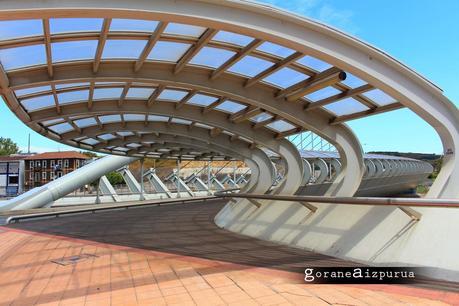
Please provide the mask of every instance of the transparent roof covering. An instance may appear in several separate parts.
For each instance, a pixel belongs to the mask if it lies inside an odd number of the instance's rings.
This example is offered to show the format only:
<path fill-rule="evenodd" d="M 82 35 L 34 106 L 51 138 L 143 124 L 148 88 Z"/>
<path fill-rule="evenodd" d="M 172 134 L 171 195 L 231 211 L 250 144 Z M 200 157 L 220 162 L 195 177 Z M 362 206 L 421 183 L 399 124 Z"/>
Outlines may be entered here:
<path fill-rule="evenodd" d="M 196 122 L 182 118 L 154 115 L 155 112 L 125 113 L 126 108 L 118 115 L 114 109 L 93 113 L 89 106 L 76 117 L 69 115 L 58 119 L 61 109 L 81 107 L 86 103 L 101 105 L 108 104 L 104 100 L 130 100 L 118 102 L 119 107 L 147 105 L 151 107 L 164 102 L 175 102 L 178 111 L 187 112 L 186 107 L 200 107 L 206 115 L 208 110 L 226 113 L 228 118 L 242 116 L 240 121 L 249 121 L 274 134 L 292 132 L 301 128 L 283 119 L 281 114 L 272 110 L 256 109 L 250 99 L 230 92 L 237 82 L 244 87 L 255 85 L 253 97 L 257 97 L 256 90 L 269 91 L 275 97 L 280 96 L 288 100 L 292 96 L 299 97 L 294 103 L 303 103 L 307 112 L 313 103 L 330 121 L 354 114 L 359 118 L 370 114 L 368 110 L 377 112 L 378 107 L 400 105 L 394 98 L 350 73 L 346 73 L 346 79 L 332 84 L 324 82 L 323 86 L 314 86 L 314 90 L 308 90 L 309 83 L 340 69 L 323 60 L 276 43 L 238 33 L 217 29 L 213 32 L 204 27 L 171 22 L 160 28 L 157 20 L 114 18 L 110 20 L 101 18 L 50 18 L 47 32 L 47 20 L 36 19 L 0 21 L 0 62 L 8 76 L 29 71 L 35 75 L 46 72 L 48 76 L 38 83 L 25 83 L 11 88 L 20 104 L 26 112 L 31 113 L 56 109 L 55 117 L 39 119 L 40 125 L 56 134 L 62 134 L 89 127 L 130 122 L 166 122 L 212 129 L 206 122 Z M 100 63 L 107 67 L 128 64 L 136 71 L 146 65 L 152 72 L 165 71 L 172 72 L 179 79 L 183 67 L 198 79 L 205 73 L 213 80 L 224 75 L 235 81 L 228 89 L 228 94 L 211 86 L 204 88 L 183 82 L 175 84 L 169 80 L 158 80 L 156 76 L 149 79 L 148 69 L 141 77 L 131 77 L 99 75 L 97 70 Z M 91 71 L 88 77 L 53 78 L 55 67 Z M 88 137 L 80 142 L 88 146 L 117 137 L 113 134 L 101 132 L 98 136 Z M 101 32 L 103 28 L 108 31 L 105 38 Z M 121 146 L 110 148 L 123 152 Z M 226 135 L 234 135 L 228 131 L 221 131 Z M 157 40 L 149 39 L 158 33 Z M 227 79 L 216 80 L 223 83 Z"/>

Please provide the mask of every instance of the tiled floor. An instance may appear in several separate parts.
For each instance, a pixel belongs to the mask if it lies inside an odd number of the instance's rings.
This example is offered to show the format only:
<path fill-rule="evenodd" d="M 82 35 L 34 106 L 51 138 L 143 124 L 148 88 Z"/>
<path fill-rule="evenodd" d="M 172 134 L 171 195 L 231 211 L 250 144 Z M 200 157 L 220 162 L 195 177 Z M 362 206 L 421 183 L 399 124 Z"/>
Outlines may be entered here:
<path fill-rule="evenodd" d="M 60 305 L 203 305 L 413 305 L 459 305 L 459 294 L 452 292 L 400 286 L 309 285 L 302 281 L 301 269 L 305 266 L 339 266 L 353 264 L 325 256 L 240 236 L 217 228 L 213 222 L 213 216 L 222 207 L 222 203 L 215 202 L 206 204 L 176 205 L 136 209 L 34 221 L 0 228 L 0 305 L 33 305 L 37 304 Z M 86 257 L 74 264 L 62 265 L 52 261 L 81 254 L 95 255 Z"/>

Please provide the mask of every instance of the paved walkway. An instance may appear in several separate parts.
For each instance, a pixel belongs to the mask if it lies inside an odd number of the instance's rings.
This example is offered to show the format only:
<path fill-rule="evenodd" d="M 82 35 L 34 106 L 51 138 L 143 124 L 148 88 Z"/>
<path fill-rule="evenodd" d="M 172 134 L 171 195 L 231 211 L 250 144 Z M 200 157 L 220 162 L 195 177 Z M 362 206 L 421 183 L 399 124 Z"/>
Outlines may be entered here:
<path fill-rule="evenodd" d="M 223 204 L 215 201 L 203 204 L 173 205 L 157 207 L 150 207 L 33 221 L 0 228 L 0 305 L 167 305 L 177 304 L 202 305 L 398 305 L 459 305 L 459 294 L 445 291 L 415 288 L 407 286 L 347 285 L 312 285 L 303 283 L 301 271 L 306 266 L 341 266 L 354 264 L 333 258 L 237 235 L 218 228 L 213 222 L 213 217 Z"/>

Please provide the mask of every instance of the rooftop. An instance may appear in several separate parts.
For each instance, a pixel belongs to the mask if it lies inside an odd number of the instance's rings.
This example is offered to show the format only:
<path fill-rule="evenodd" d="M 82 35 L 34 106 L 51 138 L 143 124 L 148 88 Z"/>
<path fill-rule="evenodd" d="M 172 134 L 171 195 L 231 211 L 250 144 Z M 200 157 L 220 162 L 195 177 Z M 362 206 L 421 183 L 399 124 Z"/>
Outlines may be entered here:
<path fill-rule="evenodd" d="M 76 151 L 62 151 L 60 152 L 47 152 L 38 154 L 24 158 L 24 159 L 28 160 L 49 159 L 89 159 L 89 157 L 83 154 Z"/>

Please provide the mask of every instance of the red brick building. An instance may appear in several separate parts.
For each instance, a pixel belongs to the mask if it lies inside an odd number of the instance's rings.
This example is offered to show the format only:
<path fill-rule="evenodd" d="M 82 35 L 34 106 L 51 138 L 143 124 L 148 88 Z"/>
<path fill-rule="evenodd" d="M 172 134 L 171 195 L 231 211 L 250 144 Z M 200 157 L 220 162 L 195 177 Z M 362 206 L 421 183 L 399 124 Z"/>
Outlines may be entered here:
<path fill-rule="evenodd" d="M 62 152 L 48 152 L 35 155 L 25 158 L 25 188 L 26 190 L 41 186 L 81 167 L 90 158 L 85 155 L 75 151 L 64 151 Z"/>

